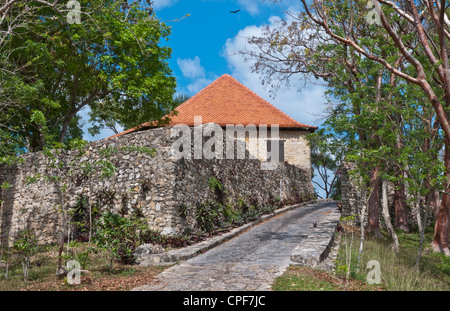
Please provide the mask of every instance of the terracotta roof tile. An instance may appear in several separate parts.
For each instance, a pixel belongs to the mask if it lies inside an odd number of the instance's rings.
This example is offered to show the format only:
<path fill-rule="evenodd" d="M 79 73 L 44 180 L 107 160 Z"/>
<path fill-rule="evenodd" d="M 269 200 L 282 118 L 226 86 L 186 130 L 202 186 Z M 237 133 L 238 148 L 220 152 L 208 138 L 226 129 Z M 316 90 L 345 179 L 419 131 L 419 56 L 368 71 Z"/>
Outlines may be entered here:
<path fill-rule="evenodd" d="M 249 124 L 254 124 L 257 126 L 261 124 L 274 125 L 278 124 L 280 128 L 287 128 L 313 130 L 317 129 L 317 127 L 304 124 L 295 120 L 259 96 L 228 74 L 224 74 L 198 93 L 176 108 L 178 114 L 172 117 L 168 125 L 184 124 L 194 126 L 194 116 L 202 116 L 202 124 L 211 123 L 215 123 L 222 126 L 229 124 L 241 124 L 245 126 Z M 115 135 L 117 136 L 132 132 L 140 129 L 154 126 L 151 122 Z"/>

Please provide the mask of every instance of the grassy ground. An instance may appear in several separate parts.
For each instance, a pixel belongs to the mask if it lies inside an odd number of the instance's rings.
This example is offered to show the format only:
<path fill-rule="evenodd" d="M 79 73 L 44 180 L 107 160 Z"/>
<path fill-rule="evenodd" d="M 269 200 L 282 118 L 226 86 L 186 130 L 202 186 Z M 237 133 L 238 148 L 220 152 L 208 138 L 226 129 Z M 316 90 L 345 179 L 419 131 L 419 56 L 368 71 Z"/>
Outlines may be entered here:
<path fill-rule="evenodd" d="M 4 274 L 6 269 L 5 265 L 5 261 L 2 262 L 0 280 L 0 291 L 127 291 L 139 286 L 152 283 L 153 278 L 167 267 L 141 267 L 130 265 L 123 265 L 116 263 L 111 271 L 102 259 L 102 255 L 93 253 L 89 254 L 89 263 L 86 265 L 85 270 L 81 275 L 81 284 L 77 285 L 69 285 L 64 277 L 57 277 L 55 273 L 57 261 L 57 248 L 54 246 L 41 246 L 32 258 L 32 262 L 28 280 L 24 282 L 23 277 L 21 261 L 17 253 L 11 252 L 8 270 L 9 270 L 7 279 Z"/>
<path fill-rule="evenodd" d="M 328 273 L 319 270 L 296 266 L 292 266 L 274 282 L 272 289 L 278 291 L 316 291 L 320 290 L 329 291 L 341 290 L 360 291 L 378 290 L 399 291 L 450 291 L 450 257 L 437 253 L 432 252 L 429 246 L 433 235 L 433 227 L 427 228 L 423 254 L 419 270 L 415 268 L 415 263 L 420 237 L 416 231 L 408 234 L 398 232 L 400 245 L 400 250 L 398 256 L 391 250 L 389 238 L 385 233 L 383 239 L 366 238 L 358 270 L 358 250 L 360 238 L 357 233 L 358 229 L 354 228 L 352 243 L 350 230 L 346 230 L 347 236 L 340 232 L 340 245 L 339 252 L 336 262 L 336 273 Z M 367 263 L 371 260 L 376 260 L 380 263 L 381 285 L 368 285 L 367 280 L 367 275 L 374 267 L 366 268 Z M 346 281 L 347 270 L 350 270 L 350 278 Z M 351 252 L 345 250 L 350 250 L 351 243 Z M 350 261 L 346 260 L 351 257 Z"/>
<path fill-rule="evenodd" d="M 359 239 L 357 227 L 353 229 L 353 241 L 351 237 L 351 228 L 345 228 L 346 236 L 343 229 L 339 234 L 340 247 L 336 262 L 336 273 L 329 273 L 315 269 L 296 266 L 290 266 L 284 274 L 275 280 L 272 289 L 276 291 L 372 291 L 389 290 L 402 291 L 413 290 L 450 291 L 450 258 L 438 253 L 432 252 L 429 246 L 433 235 L 433 228 L 427 228 L 425 244 L 419 272 L 414 266 L 419 240 L 418 232 L 407 234 L 398 232 L 400 243 L 400 252 L 396 256 L 391 249 L 389 239 L 385 233 L 383 239 L 366 238 L 364 245 L 364 250 L 360 259 L 360 269 L 357 269 Z M 85 268 L 87 272 L 82 273 L 81 285 L 69 285 L 66 280 L 55 276 L 57 257 L 57 250 L 55 246 L 41 246 L 33 257 L 28 280 L 23 282 L 21 259 L 17 253 L 11 251 L 8 268 L 8 278 L 5 278 L 5 260 L 0 261 L 0 291 L 42 290 L 49 291 L 102 291 L 121 290 L 126 291 L 138 286 L 151 283 L 155 276 L 166 268 L 164 267 L 143 267 L 115 264 L 112 273 L 109 269 L 101 254 L 90 253 L 88 263 Z M 376 260 L 380 263 L 381 279 L 381 285 L 368 285 L 366 278 L 370 269 L 366 269 L 366 265 L 369 260 Z M 352 241 L 352 251 L 346 253 L 346 244 L 348 248 Z M 345 279 L 347 268 L 350 272 L 350 279 Z M 347 258 L 351 257 L 350 265 Z"/>
<path fill-rule="evenodd" d="M 350 280 L 347 282 L 343 279 L 332 274 L 316 269 L 297 266 L 289 266 L 283 276 L 278 277 L 272 285 L 272 290 L 277 291 L 341 291 L 345 290 L 354 291 L 376 291 L 383 290 L 383 287 L 368 285 L 367 283 L 356 280 Z"/>

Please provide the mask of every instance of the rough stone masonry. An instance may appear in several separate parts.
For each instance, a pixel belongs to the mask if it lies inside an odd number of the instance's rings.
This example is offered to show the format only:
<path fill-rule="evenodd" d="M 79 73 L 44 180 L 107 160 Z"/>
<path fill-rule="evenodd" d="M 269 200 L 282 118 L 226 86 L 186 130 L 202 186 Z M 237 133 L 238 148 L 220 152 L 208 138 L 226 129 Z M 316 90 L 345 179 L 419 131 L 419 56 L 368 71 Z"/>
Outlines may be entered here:
<path fill-rule="evenodd" d="M 3 243 L 10 241 L 22 230 L 29 230 L 35 234 L 41 244 L 55 242 L 62 224 L 61 207 L 70 208 L 75 206 L 83 199 L 102 207 L 107 206 L 111 209 L 125 213 L 137 208 L 141 210 L 151 228 L 165 234 L 180 234 L 187 228 L 196 227 L 195 219 L 181 217 L 179 212 L 182 205 L 195 208 L 197 203 L 207 199 L 217 199 L 216 194 L 207 183 L 214 176 L 221 182 L 226 191 L 227 200 L 232 204 L 240 199 L 247 200 L 251 197 L 261 204 L 268 204 L 273 198 L 288 199 L 311 197 L 314 193 L 310 169 L 299 167 L 286 163 L 280 163 L 276 169 L 267 171 L 260 168 L 261 162 L 256 159 L 176 159 L 172 145 L 177 137 L 171 137 L 171 127 L 163 127 L 96 141 L 89 144 L 83 152 L 72 150 L 60 150 L 53 160 L 41 152 L 31 153 L 19 156 L 24 160 L 16 164 L 0 166 L 0 184 L 7 182 L 11 187 L 2 191 L 0 198 L 3 202 L 0 214 L 0 232 Z M 154 155 L 144 151 L 153 148 L 157 151 Z M 111 176 L 105 176 L 104 171 L 110 169 Z"/>

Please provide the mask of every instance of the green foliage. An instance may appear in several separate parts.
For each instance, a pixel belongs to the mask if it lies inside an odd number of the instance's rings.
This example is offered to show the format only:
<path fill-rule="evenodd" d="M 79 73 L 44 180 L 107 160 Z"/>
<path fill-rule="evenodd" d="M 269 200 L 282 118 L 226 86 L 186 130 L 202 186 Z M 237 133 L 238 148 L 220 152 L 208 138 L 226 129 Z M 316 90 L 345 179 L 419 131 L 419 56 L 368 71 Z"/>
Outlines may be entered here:
<path fill-rule="evenodd" d="M 39 173 L 34 176 L 27 176 L 25 179 L 25 184 L 28 185 L 36 184 L 39 180 L 41 178 L 41 174 Z"/>
<path fill-rule="evenodd" d="M 420 236 L 417 232 L 411 232 L 410 234 L 400 233 L 398 235 L 400 246 L 400 251 L 397 255 L 391 249 L 389 240 L 369 238 L 365 242 L 365 246 L 360 259 L 358 259 L 359 236 L 350 237 L 354 240 L 351 244 L 351 261 L 349 266 L 347 259 L 348 254 L 345 254 L 345 240 L 341 238 L 341 245 L 337 259 L 336 265 L 344 270 L 345 268 L 350 266 L 350 277 L 365 283 L 368 271 L 365 267 L 368 261 L 373 260 L 379 261 L 380 265 L 382 286 L 389 290 L 399 291 L 446 290 L 450 290 L 450 273 L 444 267 L 448 262 L 445 255 L 428 252 L 424 253 L 424 257 L 421 262 L 421 266 L 420 270 L 415 267 L 415 262 Z M 432 228 L 429 229 L 426 239 L 427 243 L 431 242 L 433 234 Z M 357 261 L 361 260 L 360 268 L 357 270 Z"/>
<path fill-rule="evenodd" d="M 13 245 L 14 249 L 16 250 L 25 257 L 29 258 L 36 251 L 37 247 L 37 241 L 35 236 L 29 231 L 25 230 L 20 232 L 19 236 L 16 240 Z"/>
<path fill-rule="evenodd" d="M 116 147 L 112 146 L 107 146 L 109 147 L 99 149 L 99 153 L 103 160 L 104 159 L 108 159 L 112 156 L 118 153 L 118 149 Z"/>
<path fill-rule="evenodd" d="M 222 191 L 224 190 L 224 188 L 220 180 L 213 176 L 214 177 L 210 177 L 209 181 L 208 179 L 208 184 L 211 189 Z"/>
<path fill-rule="evenodd" d="M 73 227 L 72 235 L 74 240 L 80 242 L 85 242 L 89 241 L 90 233 L 101 214 L 100 208 L 96 205 L 91 204 L 88 197 L 83 195 L 77 197 L 75 205 L 70 207 L 69 213 L 70 217 L 70 222 Z"/>
<path fill-rule="evenodd" d="M 186 219 L 190 213 L 190 212 L 192 208 L 188 206 L 184 203 L 182 203 L 179 208 L 179 214 L 182 218 Z"/>
<path fill-rule="evenodd" d="M 90 263 L 89 257 L 91 253 L 95 252 L 95 248 L 88 244 L 87 246 L 85 243 L 77 241 L 72 241 L 66 244 L 67 248 L 67 251 L 60 256 L 67 262 L 71 260 L 75 260 L 79 263 L 81 268 L 85 270 L 86 266 Z"/>
<path fill-rule="evenodd" d="M 12 186 L 7 182 L 3 182 L 0 187 L 2 190 L 7 190 Z"/>
<path fill-rule="evenodd" d="M 31 256 L 36 252 L 37 248 L 37 240 L 35 236 L 29 231 L 25 230 L 26 231 L 21 231 L 18 237 L 13 244 L 13 248 L 18 252 L 22 259 L 23 275 L 25 282 L 28 278 L 28 271 L 30 266 L 31 260 Z"/>
<path fill-rule="evenodd" d="M 97 247 L 105 253 L 108 259 L 108 264 L 111 272 L 112 271 L 114 259 L 126 264 L 132 264 L 135 259 L 134 252 L 137 246 L 139 246 L 139 235 L 138 230 L 141 225 L 139 221 L 131 217 L 123 217 L 115 213 L 109 211 L 102 214 L 96 225 L 96 231 L 93 237 L 93 242 L 96 243 Z"/>
<path fill-rule="evenodd" d="M 303 275 L 287 274 L 276 279 L 272 286 L 272 290 L 277 291 L 337 291 L 342 289 L 339 286 L 321 279 L 317 278 L 313 278 L 309 275 Z"/>
<path fill-rule="evenodd" d="M 440 270 L 445 274 L 450 277 L 450 256 L 440 253 L 435 253 L 434 256 L 437 257 L 440 262 L 436 264 L 436 267 Z"/>
<path fill-rule="evenodd" d="M 67 143 L 67 149 L 70 150 L 77 150 L 80 152 L 79 155 L 80 156 L 84 155 L 86 147 L 88 146 L 88 142 L 82 139 L 80 139 L 74 138 Z"/>
<path fill-rule="evenodd" d="M 198 227 L 203 231 L 210 233 L 216 229 L 220 224 L 220 218 L 222 210 L 222 206 L 214 200 L 208 200 L 204 202 L 200 202 L 197 204 L 195 218 L 197 222 Z"/>
<path fill-rule="evenodd" d="M 20 153 L 37 150 L 52 146 L 54 142 L 62 143 L 81 138 L 83 134 L 79 111 L 89 105 L 93 135 L 104 127 L 114 127 L 118 124 L 128 128 L 153 120 L 158 120 L 171 110 L 175 86 L 175 80 L 167 63 L 172 51 L 162 43 L 169 38 L 170 29 L 154 15 L 151 9 L 143 9 L 139 1 L 129 1 L 127 7 L 123 6 L 123 1 L 81 0 L 82 24 L 67 24 L 66 3 L 58 3 L 53 6 L 42 5 L 24 6 L 21 0 L 13 4 L 12 17 L 3 22 L 9 23 L 15 19 L 26 19 L 19 28 L 9 34 L 6 40 L 2 41 L 0 60 L 2 76 L 0 102 L 4 103 L 0 117 L 0 157 L 12 157 Z M 21 15 L 31 7 L 33 14 Z"/>
<path fill-rule="evenodd" d="M 116 167 L 112 162 L 104 160 L 98 160 L 96 164 L 101 170 L 101 177 L 103 178 L 107 178 L 111 177 L 115 174 L 116 168 Z"/>
<path fill-rule="evenodd" d="M 227 191 L 224 186 L 220 179 L 218 178 L 214 175 L 215 176 L 210 177 L 208 181 L 208 184 L 209 188 L 213 189 L 214 192 L 217 198 L 217 201 L 223 204 L 225 203 L 225 199 L 226 197 Z"/>
<path fill-rule="evenodd" d="M 311 150 L 311 164 L 314 169 L 312 180 L 314 184 L 315 184 L 325 192 L 325 198 L 333 197 L 335 199 L 339 199 L 340 195 L 340 175 L 339 168 L 345 155 L 345 151 L 334 136 L 324 129 L 320 129 L 315 132 L 306 136 Z M 315 177 L 319 177 L 322 182 L 316 182 Z"/>
<path fill-rule="evenodd" d="M 223 216 L 225 219 L 225 221 L 229 222 L 233 223 L 232 222 L 236 221 L 238 216 L 239 216 L 239 212 L 236 210 L 234 206 L 228 203 L 227 203 L 223 206 L 222 211 Z"/>

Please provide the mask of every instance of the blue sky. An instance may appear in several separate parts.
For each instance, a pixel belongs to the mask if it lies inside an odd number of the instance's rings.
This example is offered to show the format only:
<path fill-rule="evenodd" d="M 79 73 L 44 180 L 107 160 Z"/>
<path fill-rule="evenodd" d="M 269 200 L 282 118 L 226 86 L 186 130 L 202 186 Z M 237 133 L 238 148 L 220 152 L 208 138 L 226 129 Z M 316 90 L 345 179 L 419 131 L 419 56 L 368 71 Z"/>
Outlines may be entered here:
<path fill-rule="evenodd" d="M 177 92 L 192 96 L 219 77 L 224 74 L 230 74 L 257 94 L 293 118 L 300 122 L 311 125 L 320 126 L 321 120 L 319 116 L 325 108 L 323 94 L 325 90 L 322 86 L 299 83 L 300 90 L 294 87 L 276 92 L 275 97 L 271 96 L 269 90 L 262 85 L 259 75 L 251 72 L 251 62 L 245 62 L 243 56 L 237 53 L 241 50 L 253 48 L 246 43 L 249 37 L 260 34 L 263 27 L 271 24 L 278 19 L 286 17 L 285 10 L 299 10 L 299 0 L 287 0 L 281 1 L 281 7 L 270 0 L 154 0 L 154 9 L 157 16 L 171 28 L 171 34 L 168 41 L 162 43 L 172 48 L 172 56 L 169 63 L 177 82 Z M 114 134 L 111 130 L 104 130 L 98 135 L 93 137 L 86 133 L 84 138 L 89 141 L 107 137 Z M 229 12 L 235 10 L 241 10 L 235 14 Z M 319 193 L 324 194 L 320 189 L 316 189 Z"/>
<path fill-rule="evenodd" d="M 170 66 L 177 81 L 177 92 L 192 96 L 223 74 L 230 74 L 253 91 L 298 121 L 306 124 L 320 126 L 320 120 L 317 116 L 324 109 L 323 87 L 315 85 L 302 86 L 300 92 L 294 87 L 279 92 L 271 97 L 268 89 L 263 86 L 259 75 L 251 72 L 251 62 L 245 62 L 243 56 L 237 52 L 252 47 L 247 44 L 247 38 L 260 33 L 263 26 L 270 25 L 277 19 L 286 17 L 284 10 L 299 10 L 299 1 L 287 0 L 281 2 L 281 6 L 269 0 L 154 0 L 154 9 L 157 16 L 171 28 L 171 34 L 168 41 L 162 43 L 172 48 L 172 57 L 169 62 Z M 101 134 L 93 137 L 86 133 L 84 138 L 89 141 L 106 137 L 114 134 L 109 130 L 104 130 Z M 235 14 L 229 12 L 235 10 L 241 10 Z"/>

